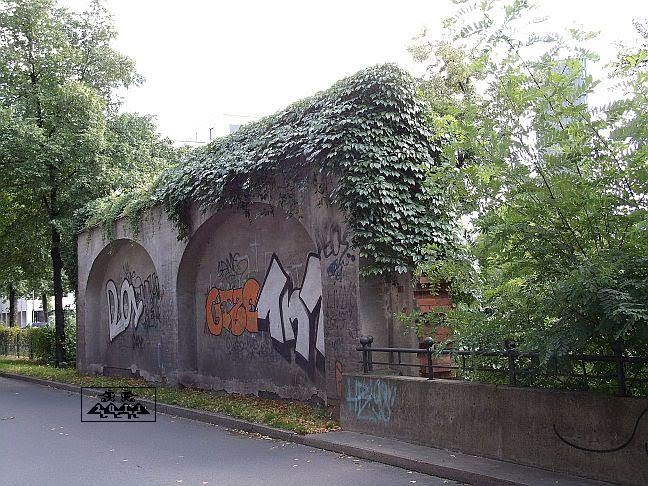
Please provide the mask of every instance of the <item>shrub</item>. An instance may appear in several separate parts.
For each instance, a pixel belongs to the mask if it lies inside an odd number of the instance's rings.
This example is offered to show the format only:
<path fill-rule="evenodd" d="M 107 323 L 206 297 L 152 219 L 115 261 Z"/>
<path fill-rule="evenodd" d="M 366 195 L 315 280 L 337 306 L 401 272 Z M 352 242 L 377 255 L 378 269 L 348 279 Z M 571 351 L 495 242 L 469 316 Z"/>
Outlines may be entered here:
<path fill-rule="evenodd" d="M 28 356 L 33 359 L 51 364 L 55 363 L 55 330 L 52 324 L 46 326 L 35 328 L 0 327 L 0 353 L 7 354 L 18 354 Z M 76 323 L 74 314 L 66 314 L 65 319 L 65 338 L 64 347 L 66 355 L 66 362 L 73 366 L 76 362 Z"/>

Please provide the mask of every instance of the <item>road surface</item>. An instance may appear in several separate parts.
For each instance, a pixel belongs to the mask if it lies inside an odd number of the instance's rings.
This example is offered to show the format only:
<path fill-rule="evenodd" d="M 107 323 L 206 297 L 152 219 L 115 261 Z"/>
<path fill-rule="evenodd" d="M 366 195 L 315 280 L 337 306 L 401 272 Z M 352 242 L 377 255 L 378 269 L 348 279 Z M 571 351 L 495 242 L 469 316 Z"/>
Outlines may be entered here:
<path fill-rule="evenodd" d="M 9 486 L 74 485 L 109 485 L 113 486 L 140 485 L 248 485 L 271 486 L 346 485 L 363 486 L 392 485 L 454 485 L 458 483 L 385 465 L 291 443 L 230 430 L 221 427 L 157 413 L 157 423 L 81 423 L 80 418 L 80 398 L 79 394 L 0 377 L 0 484 Z"/>

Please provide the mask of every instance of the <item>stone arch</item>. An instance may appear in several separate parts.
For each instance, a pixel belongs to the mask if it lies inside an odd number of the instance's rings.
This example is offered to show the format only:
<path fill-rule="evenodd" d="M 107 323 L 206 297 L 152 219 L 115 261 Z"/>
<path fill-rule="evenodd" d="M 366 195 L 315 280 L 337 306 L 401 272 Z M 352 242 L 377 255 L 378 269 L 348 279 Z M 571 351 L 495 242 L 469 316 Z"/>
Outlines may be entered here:
<path fill-rule="evenodd" d="M 251 205 L 251 218 L 239 210 L 222 210 L 206 219 L 190 238 L 179 266 L 176 291 L 178 310 L 178 356 L 181 382 L 245 393 L 273 392 L 283 396 L 309 399 L 315 394 L 325 399 L 323 319 L 321 310 L 322 292 L 321 270 L 317 246 L 303 225 L 296 219 L 288 216 L 280 209 L 259 203 Z"/>
<path fill-rule="evenodd" d="M 161 294 L 156 267 L 147 250 L 141 244 L 129 239 L 117 239 L 105 246 L 93 261 L 86 284 L 85 327 L 86 360 L 90 368 L 96 368 L 107 374 L 138 374 L 151 379 L 159 378 L 161 367 Z"/>

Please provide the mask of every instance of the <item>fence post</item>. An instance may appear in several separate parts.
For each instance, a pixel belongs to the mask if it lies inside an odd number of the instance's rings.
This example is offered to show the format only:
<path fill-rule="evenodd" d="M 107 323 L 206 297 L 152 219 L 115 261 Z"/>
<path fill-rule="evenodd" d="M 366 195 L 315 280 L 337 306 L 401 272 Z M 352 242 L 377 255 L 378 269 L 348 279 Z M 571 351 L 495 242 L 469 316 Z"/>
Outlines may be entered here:
<path fill-rule="evenodd" d="M 516 377 L 515 361 L 516 349 L 516 343 L 510 340 L 505 340 L 505 344 L 506 354 L 508 358 L 508 367 L 509 381 L 510 385 L 515 386 L 517 385 Z"/>
<path fill-rule="evenodd" d="M 20 357 L 20 349 L 19 345 L 20 341 L 20 332 L 16 333 L 16 344 L 15 342 L 16 349 L 16 353 L 17 357 Z"/>
<path fill-rule="evenodd" d="M 361 336 L 360 343 L 362 347 L 363 357 L 363 373 L 366 374 L 373 370 L 372 362 L 371 345 L 373 341 L 373 336 Z"/>
<path fill-rule="evenodd" d="M 623 354 L 624 348 L 622 341 L 618 340 L 615 340 L 612 345 L 612 347 L 615 357 L 616 370 L 617 374 L 618 392 L 619 396 L 625 396 L 627 395 Z"/>
<path fill-rule="evenodd" d="M 433 365 L 432 350 L 434 343 L 434 339 L 431 337 L 426 337 L 423 342 L 426 348 L 427 361 L 428 369 L 428 380 L 434 380 L 434 370 Z"/>

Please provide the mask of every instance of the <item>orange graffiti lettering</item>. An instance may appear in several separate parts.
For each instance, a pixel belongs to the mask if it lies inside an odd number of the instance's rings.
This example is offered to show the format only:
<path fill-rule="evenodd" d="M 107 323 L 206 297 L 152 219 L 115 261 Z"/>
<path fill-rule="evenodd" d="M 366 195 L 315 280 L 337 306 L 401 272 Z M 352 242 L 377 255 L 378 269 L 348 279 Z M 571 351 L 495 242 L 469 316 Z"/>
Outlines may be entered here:
<path fill-rule="evenodd" d="M 258 333 L 258 318 L 257 305 L 260 288 L 259 283 L 254 279 L 248 279 L 244 285 L 242 292 L 243 300 L 246 316 L 246 328 L 249 333 Z"/>
<path fill-rule="evenodd" d="M 258 332 L 258 319 L 257 304 L 260 285 L 255 279 L 248 279 L 242 288 L 226 290 L 215 288 L 210 289 L 206 299 L 205 308 L 207 326 L 210 333 L 214 335 L 220 335 L 223 329 L 227 329 L 235 336 L 241 335 L 245 331 L 253 333 Z"/>

